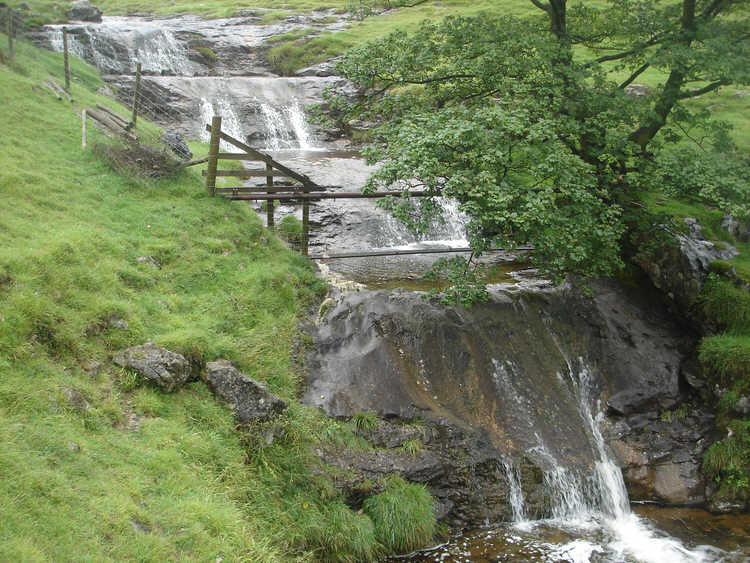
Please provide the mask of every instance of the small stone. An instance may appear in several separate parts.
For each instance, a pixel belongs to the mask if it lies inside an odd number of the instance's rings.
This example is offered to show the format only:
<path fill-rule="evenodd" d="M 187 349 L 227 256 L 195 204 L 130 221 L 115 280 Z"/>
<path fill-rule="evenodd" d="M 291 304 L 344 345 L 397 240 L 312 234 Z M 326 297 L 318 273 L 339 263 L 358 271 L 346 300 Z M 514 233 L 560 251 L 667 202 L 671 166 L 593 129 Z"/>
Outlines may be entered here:
<path fill-rule="evenodd" d="M 170 148 L 174 154 L 178 156 L 181 159 L 187 161 L 191 159 L 193 155 L 188 146 L 182 134 L 176 131 L 166 131 L 161 137 L 162 142 Z"/>
<path fill-rule="evenodd" d="M 145 264 L 150 266 L 155 269 L 160 269 L 161 265 L 151 256 L 140 256 L 135 259 L 137 264 Z"/>
<path fill-rule="evenodd" d="M 735 413 L 744 416 L 750 416 L 750 396 L 743 396 L 737 401 L 732 409 Z"/>
<path fill-rule="evenodd" d="M 114 362 L 119 366 L 134 370 L 140 375 L 152 382 L 166 392 L 171 392 L 184 385 L 190 379 L 191 371 L 189 362 L 181 355 L 157 346 L 149 341 L 143 345 L 130 348 L 120 353 L 114 358 Z"/>
<path fill-rule="evenodd" d="M 88 411 L 91 407 L 90 403 L 86 399 L 81 392 L 73 388 L 63 387 L 63 391 L 66 399 L 69 405 L 76 410 L 83 411 Z"/>
<path fill-rule="evenodd" d="M 67 445 L 68 449 L 72 452 L 79 452 L 81 448 L 78 444 L 72 441 L 68 441 Z"/>
<path fill-rule="evenodd" d="M 88 360 L 90 361 L 85 362 L 83 366 L 83 370 L 92 378 L 96 378 L 100 373 L 102 364 L 100 362 L 92 360 Z"/>
<path fill-rule="evenodd" d="M 112 316 L 108 322 L 108 327 L 123 330 L 129 330 L 129 323 L 125 320 L 117 316 Z"/>

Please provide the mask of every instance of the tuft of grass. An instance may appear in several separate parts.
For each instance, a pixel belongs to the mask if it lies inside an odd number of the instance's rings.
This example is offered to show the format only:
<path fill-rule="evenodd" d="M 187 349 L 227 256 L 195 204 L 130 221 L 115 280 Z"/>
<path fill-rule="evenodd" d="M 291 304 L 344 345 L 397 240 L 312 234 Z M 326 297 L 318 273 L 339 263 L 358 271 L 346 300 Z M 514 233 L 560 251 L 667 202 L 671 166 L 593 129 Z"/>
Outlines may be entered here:
<path fill-rule="evenodd" d="M 705 369 L 723 385 L 730 385 L 735 381 L 747 379 L 750 372 L 750 336 L 729 334 L 721 334 L 704 338 L 701 342 L 699 348 L 699 358 Z"/>
<path fill-rule="evenodd" d="M 352 417 L 351 422 L 356 432 L 368 432 L 376 429 L 378 424 L 377 417 L 372 413 L 363 413 L 361 412 Z"/>
<path fill-rule="evenodd" d="M 424 444 L 420 440 L 416 439 L 410 439 L 403 443 L 400 447 L 400 449 L 409 455 L 414 456 L 418 455 L 422 451 L 424 450 Z"/>
<path fill-rule="evenodd" d="M 735 287 L 731 282 L 715 278 L 709 280 L 703 287 L 699 301 L 699 306 L 702 312 L 710 321 L 718 326 L 721 330 L 740 331 L 750 330 L 750 292 L 742 288 Z"/>
<path fill-rule="evenodd" d="M 204 46 L 195 47 L 195 51 L 197 51 L 205 61 L 212 65 L 216 63 L 217 59 L 217 55 L 210 47 Z"/>
<path fill-rule="evenodd" d="M 410 483 L 397 476 L 389 478 L 385 491 L 367 498 L 363 505 L 363 510 L 374 522 L 376 537 L 388 552 L 407 553 L 424 546 L 430 542 L 436 531 L 436 520 L 434 512 L 434 501 L 424 485 Z"/>

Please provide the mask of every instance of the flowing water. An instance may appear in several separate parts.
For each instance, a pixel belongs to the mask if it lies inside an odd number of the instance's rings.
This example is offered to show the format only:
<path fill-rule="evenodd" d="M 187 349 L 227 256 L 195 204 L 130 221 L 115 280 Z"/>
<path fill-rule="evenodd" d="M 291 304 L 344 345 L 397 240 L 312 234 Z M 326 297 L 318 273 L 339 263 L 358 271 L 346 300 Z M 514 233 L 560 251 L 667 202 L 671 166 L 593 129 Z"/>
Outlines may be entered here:
<path fill-rule="evenodd" d="M 621 473 L 609 455 L 599 427 L 600 414 L 592 406 L 594 388 L 590 371 L 580 357 L 575 368 L 569 363 L 570 382 L 577 397 L 582 422 L 586 428 L 595 458 L 594 466 L 587 471 L 562 465 L 541 440 L 538 446 L 530 449 L 531 453 L 545 458 L 549 466 L 544 475 L 544 487 L 551 501 L 551 517 L 538 520 L 530 520 L 525 517 L 523 492 L 519 483 L 518 470 L 510 460 L 502 464 L 509 483 L 513 523 L 470 532 L 440 547 L 410 556 L 410 561 L 429 562 L 463 561 L 614 562 L 626 561 L 655 563 L 706 562 L 722 561 L 731 562 L 749 561 L 750 553 L 750 517 L 720 519 L 699 510 L 661 509 L 651 506 L 632 511 Z M 694 525 L 674 525 L 682 521 L 674 514 L 685 514 Z M 704 528 L 709 524 L 714 528 L 707 534 Z M 696 516 L 703 520 L 703 526 L 695 522 Z M 670 527 L 669 534 L 662 529 L 666 523 Z M 507 368 L 495 366 L 501 372 Z"/>
<path fill-rule="evenodd" d="M 556 375 L 566 393 L 548 412 L 540 412 L 534 398 L 536 394 L 511 360 L 493 360 L 492 380 L 500 393 L 514 402 L 504 423 L 532 437 L 524 452 L 544 468 L 544 488 L 549 501 L 549 517 L 535 520 L 528 514 L 518 466 L 510 456 L 500 465 L 508 483 L 513 522 L 469 532 L 438 548 L 410 556 L 412 561 L 637 561 L 656 562 L 747 561 L 750 554 L 748 517 L 713 517 L 702 512 L 641 507 L 631 510 L 622 475 L 610 456 L 599 428 L 603 416 L 597 401 L 598 389 L 584 358 L 568 359 L 552 333 L 551 339 L 565 359 L 566 369 Z M 70 52 L 94 64 L 117 86 L 130 84 L 136 63 L 142 63 L 147 85 L 145 103 L 158 119 L 162 97 L 168 100 L 171 119 L 190 137 L 208 140 L 205 126 L 215 114 L 223 117 L 222 129 L 232 136 L 273 153 L 275 157 L 322 185 L 335 185 L 348 192 L 360 189 L 373 169 L 355 154 L 343 154 L 321 141 L 318 133 L 305 119 L 305 106 L 320 100 L 323 89 L 337 82 L 335 77 L 276 78 L 260 65 L 257 49 L 267 38 L 295 29 L 297 24 L 258 25 L 238 18 L 205 22 L 189 15 L 169 20 L 150 20 L 142 18 L 105 18 L 103 25 L 83 24 L 71 30 Z M 327 200 L 311 205 L 311 254 L 322 255 L 351 250 L 465 248 L 465 218 L 453 201 L 444 205 L 444 221 L 424 236 L 416 237 L 368 200 Z M 420 277 L 438 257 L 414 256 L 329 261 L 322 267 L 345 279 L 382 288 L 425 289 Z M 576 420 L 577 428 L 566 428 L 566 436 L 576 436 L 576 446 L 591 463 L 571 463 L 570 448 L 557 432 L 555 418 L 559 409 L 569 409 L 558 419 Z M 195 60 L 186 36 L 208 39 L 221 56 L 213 68 Z M 521 265 L 509 254 L 498 254 L 489 262 L 497 267 L 497 281 L 519 281 Z M 51 49 L 62 51 L 62 32 L 53 25 L 41 37 Z M 298 208 L 279 206 L 278 215 L 300 214 Z M 222 143 L 222 151 L 236 151 L 231 145 Z"/>

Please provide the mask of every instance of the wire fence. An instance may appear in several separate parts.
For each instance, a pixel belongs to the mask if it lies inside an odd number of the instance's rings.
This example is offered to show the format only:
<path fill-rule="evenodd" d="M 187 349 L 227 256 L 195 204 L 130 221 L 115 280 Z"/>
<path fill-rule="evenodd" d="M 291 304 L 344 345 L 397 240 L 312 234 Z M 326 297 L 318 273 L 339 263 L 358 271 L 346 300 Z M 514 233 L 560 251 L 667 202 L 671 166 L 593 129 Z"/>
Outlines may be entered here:
<path fill-rule="evenodd" d="M 6 35 L 7 41 L 7 47 L 4 52 L 0 51 L 4 59 L 12 60 L 15 55 L 15 42 L 19 40 L 23 35 L 25 31 L 25 23 L 23 13 L 19 10 L 15 10 L 10 7 L 0 8 L 0 31 Z"/>

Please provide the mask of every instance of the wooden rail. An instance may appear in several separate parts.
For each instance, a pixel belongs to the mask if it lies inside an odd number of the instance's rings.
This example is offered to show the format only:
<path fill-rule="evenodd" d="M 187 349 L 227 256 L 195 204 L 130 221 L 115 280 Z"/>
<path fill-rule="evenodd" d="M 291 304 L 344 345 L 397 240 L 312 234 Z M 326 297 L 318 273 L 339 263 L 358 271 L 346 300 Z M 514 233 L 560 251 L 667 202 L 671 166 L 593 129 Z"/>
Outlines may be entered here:
<path fill-rule="evenodd" d="M 389 191 L 368 193 L 339 191 L 326 191 L 330 188 L 336 189 L 340 186 L 319 186 L 308 177 L 287 167 L 270 156 L 257 150 L 221 131 L 222 118 L 214 115 L 211 125 L 206 125 L 206 130 L 211 134 L 210 141 L 209 154 L 206 158 L 194 160 L 182 166 L 190 166 L 207 162 L 207 168 L 203 173 L 206 179 L 206 190 L 209 196 L 220 196 L 231 200 L 250 201 L 265 201 L 267 208 L 267 226 L 271 229 L 274 225 L 274 202 L 279 201 L 293 202 L 298 201 L 302 203 L 302 254 L 307 256 L 309 241 L 309 209 L 310 201 L 326 199 L 374 199 L 391 196 L 400 197 L 405 194 L 400 191 Z M 224 188 L 216 188 L 216 177 L 251 178 L 266 178 L 265 185 Z M 226 160 L 265 163 L 265 168 L 233 170 L 218 169 L 219 160 Z M 220 141 L 224 141 L 241 150 L 243 153 L 232 153 L 220 152 Z M 411 197 L 427 197 L 437 195 L 426 191 L 415 191 L 407 194 Z M 298 184 L 284 185 L 274 183 L 275 177 L 284 177 Z M 357 257 L 339 255 L 326 258 Z M 431 253 L 426 251 L 402 253 Z M 366 254 L 372 256 L 376 256 L 384 254 Z"/>

